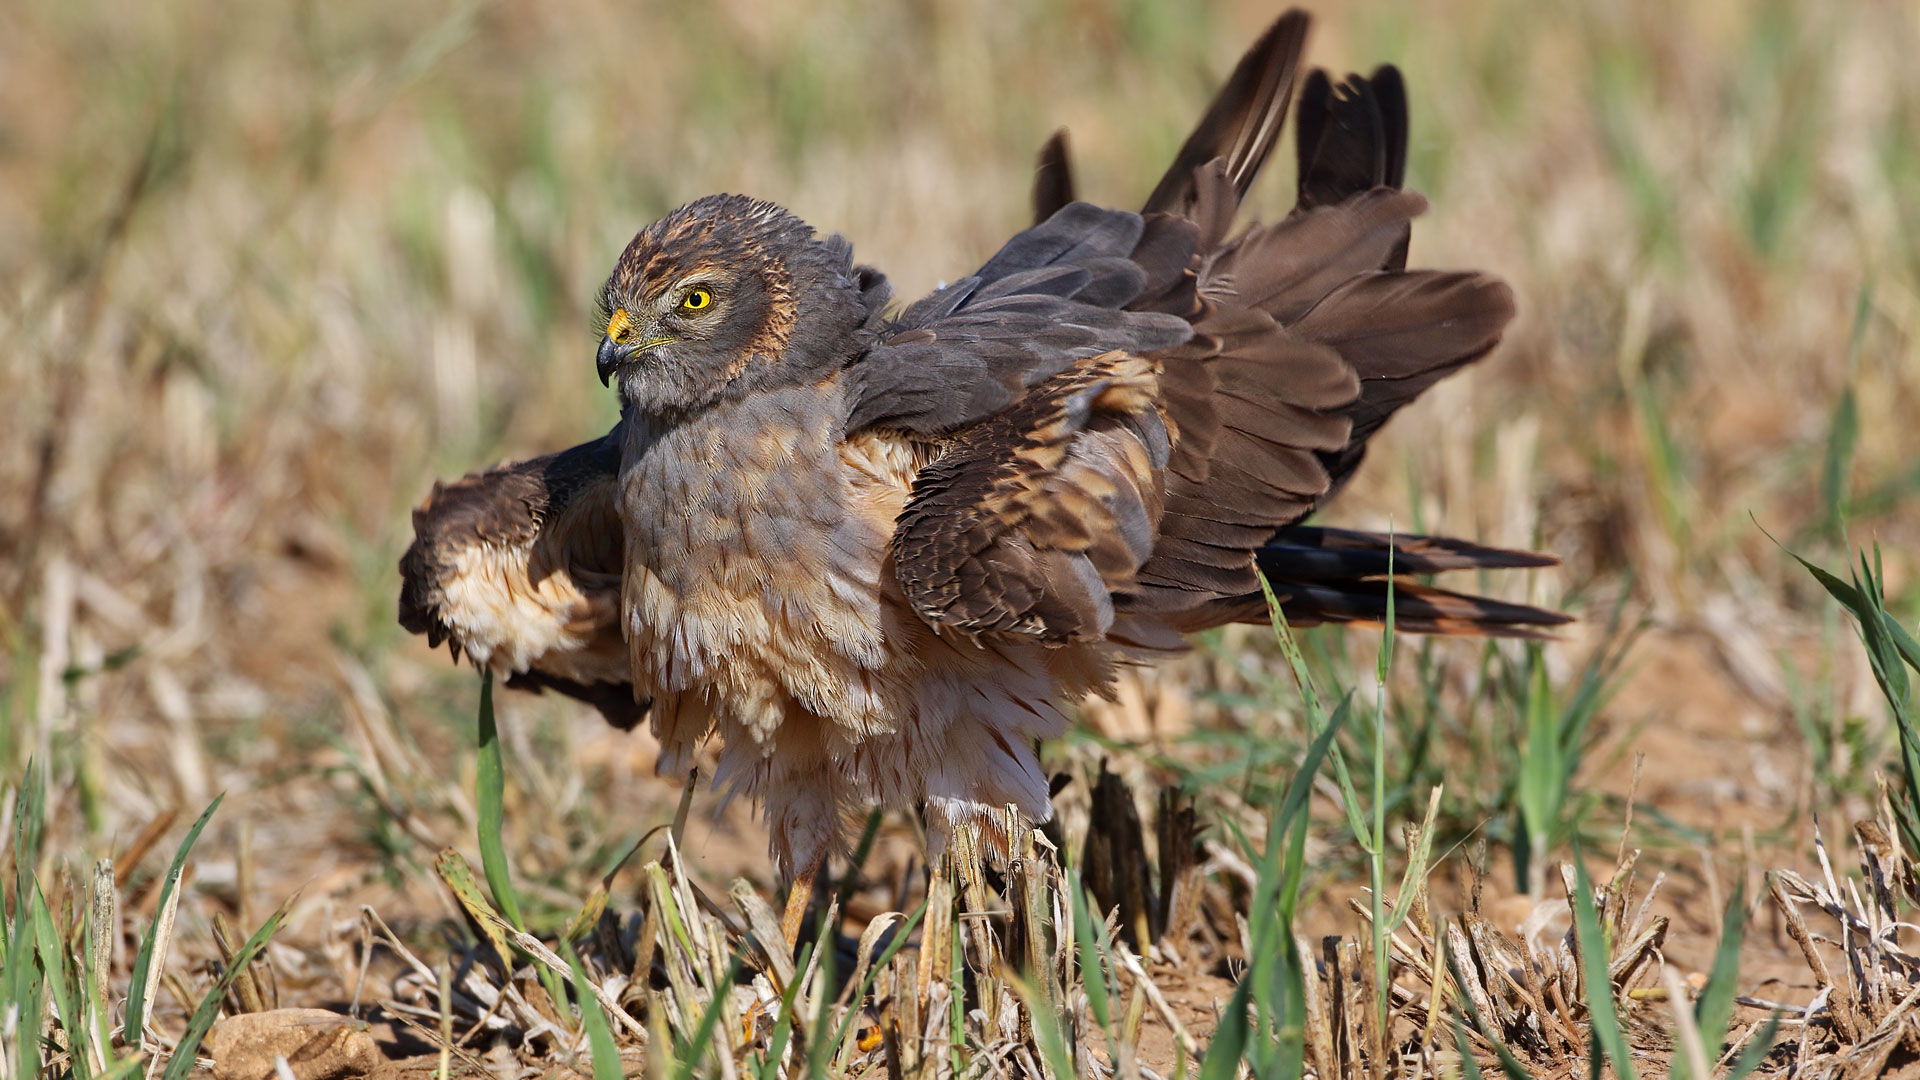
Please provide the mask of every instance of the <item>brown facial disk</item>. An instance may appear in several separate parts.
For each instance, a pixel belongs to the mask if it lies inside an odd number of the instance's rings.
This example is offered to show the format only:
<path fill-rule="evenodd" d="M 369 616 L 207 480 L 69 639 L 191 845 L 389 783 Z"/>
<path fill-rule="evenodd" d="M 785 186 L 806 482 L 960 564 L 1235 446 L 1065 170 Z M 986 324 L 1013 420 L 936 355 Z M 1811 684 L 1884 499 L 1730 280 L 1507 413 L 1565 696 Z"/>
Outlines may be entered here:
<path fill-rule="evenodd" d="M 865 313 L 846 243 L 836 237 L 821 242 L 810 227 L 776 205 L 735 195 L 717 195 L 688 204 L 642 230 L 622 253 L 602 292 L 601 303 L 607 321 L 597 360 L 603 382 L 618 378 L 623 402 L 650 416 L 672 418 L 757 390 L 815 379 L 843 364 Z"/>

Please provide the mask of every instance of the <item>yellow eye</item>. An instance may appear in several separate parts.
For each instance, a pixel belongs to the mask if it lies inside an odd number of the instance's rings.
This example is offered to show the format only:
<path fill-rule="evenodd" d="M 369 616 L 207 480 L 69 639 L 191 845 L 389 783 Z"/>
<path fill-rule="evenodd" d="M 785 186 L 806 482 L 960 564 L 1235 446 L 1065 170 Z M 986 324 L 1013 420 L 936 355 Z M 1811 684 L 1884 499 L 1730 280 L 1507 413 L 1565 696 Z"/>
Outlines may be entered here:
<path fill-rule="evenodd" d="M 696 288 L 689 291 L 681 301 L 680 306 L 682 310 L 693 311 L 698 311 L 709 307 L 713 301 L 712 293 L 704 288 Z"/>

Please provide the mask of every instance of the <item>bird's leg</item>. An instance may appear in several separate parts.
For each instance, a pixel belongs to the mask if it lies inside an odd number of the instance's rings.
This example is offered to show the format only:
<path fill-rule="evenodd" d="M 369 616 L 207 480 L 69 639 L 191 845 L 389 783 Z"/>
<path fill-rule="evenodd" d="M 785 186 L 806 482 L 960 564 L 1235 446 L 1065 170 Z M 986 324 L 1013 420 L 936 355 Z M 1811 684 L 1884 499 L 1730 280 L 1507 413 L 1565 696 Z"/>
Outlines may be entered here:
<path fill-rule="evenodd" d="M 815 882 L 827 856 L 824 844 L 808 860 L 791 885 L 782 919 L 781 928 L 790 952 L 795 948 L 812 898 Z"/>
<path fill-rule="evenodd" d="M 916 982 L 916 1000 L 922 1008 L 928 1002 L 933 979 L 938 975 L 943 981 L 947 979 L 952 956 L 949 947 L 954 904 L 954 897 L 944 824 L 937 836 L 930 839 L 930 870 L 927 891 L 927 917 L 923 931 Z"/>
<path fill-rule="evenodd" d="M 943 813 L 927 812 L 925 816 L 928 854 L 927 915 L 922 937 L 916 981 L 916 1000 L 922 1008 L 928 1002 L 933 979 L 938 972 L 944 979 L 950 958 L 947 946 L 952 909 L 953 893 L 950 874 L 952 826 Z"/>

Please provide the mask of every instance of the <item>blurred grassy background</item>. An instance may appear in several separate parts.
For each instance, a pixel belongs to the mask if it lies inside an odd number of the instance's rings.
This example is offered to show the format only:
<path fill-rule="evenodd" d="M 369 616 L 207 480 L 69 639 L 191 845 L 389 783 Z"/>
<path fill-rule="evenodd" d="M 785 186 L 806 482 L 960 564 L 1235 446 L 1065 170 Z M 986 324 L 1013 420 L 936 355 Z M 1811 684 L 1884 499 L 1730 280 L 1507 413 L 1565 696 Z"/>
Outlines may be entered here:
<path fill-rule="evenodd" d="M 1069 126 L 1085 192 L 1120 205 L 1139 201 L 1234 58 L 1278 11 L 1268 4 L 1059 1 L 1003 10 L 962 3 L 442 3 L 435 0 L 237 5 L 175 0 L 136 6 L 19 0 L 0 9 L 0 777 L 48 762 L 57 834 L 87 851 L 120 845 L 164 810 L 237 793 L 202 849 L 251 834 L 289 885 L 401 884 L 440 844 L 472 833 L 465 757 L 445 754 L 472 722 L 473 683 L 394 625 L 395 562 L 430 481 L 600 433 L 615 410 L 591 371 L 593 291 L 632 231 L 677 203 L 720 189 L 766 196 L 851 239 L 909 295 L 969 270 L 1024 221 L 1033 150 L 1057 125 Z M 1391 60 L 1406 69 L 1414 106 L 1411 183 L 1434 201 L 1413 242 L 1417 264 L 1491 268 L 1515 284 L 1523 312 L 1504 347 L 1394 422 L 1329 521 L 1439 531 L 1561 553 L 1562 570 L 1489 583 L 1588 617 L 1543 659 L 1554 692 L 1569 695 L 1618 595 L 1651 627 L 1597 724 L 1581 785 L 1620 794 L 1633 749 L 1650 753 L 1641 799 L 1681 824 L 1763 830 L 1866 794 L 1889 742 L 1879 708 L 1837 615 L 1757 526 L 1806 551 L 1831 555 L 1843 534 L 1882 542 L 1894 611 L 1919 616 L 1920 360 L 1920 14 L 1902 2 L 1440 0 L 1319 7 L 1309 59 L 1342 72 Z M 506 696 L 526 859 L 552 867 L 593 865 L 676 794 L 643 776 L 646 740 L 611 736 L 563 704 Z M 1247 693 L 1274 669 L 1231 631 L 1186 665 L 1133 682 L 1089 715 L 1101 739 L 1148 743 L 1161 775 L 1244 776 L 1299 746 L 1297 717 L 1254 714 Z M 1398 677 L 1414 690 L 1404 782 L 1450 776 L 1462 827 L 1512 809 L 1519 682 L 1489 681 L 1478 644 L 1404 648 Z M 1290 168 L 1280 161 L 1254 201 L 1270 217 L 1290 204 Z M 1371 636 L 1318 635 L 1325 656 L 1372 656 Z M 202 884 L 232 882 L 211 854 Z"/>

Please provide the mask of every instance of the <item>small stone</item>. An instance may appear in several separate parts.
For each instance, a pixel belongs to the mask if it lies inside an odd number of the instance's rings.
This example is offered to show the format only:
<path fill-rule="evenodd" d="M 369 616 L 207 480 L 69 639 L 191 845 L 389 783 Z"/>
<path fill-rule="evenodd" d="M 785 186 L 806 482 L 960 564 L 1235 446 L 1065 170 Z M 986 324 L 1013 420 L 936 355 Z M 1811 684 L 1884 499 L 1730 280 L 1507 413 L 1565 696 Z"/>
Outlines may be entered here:
<path fill-rule="evenodd" d="M 283 1009 L 232 1016 L 213 1026 L 205 1046 L 213 1061 L 214 1080 L 274 1080 L 276 1058 L 284 1056 L 295 1080 L 352 1080 L 370 1075 L 382 1059 L 373 1037 L 359 1023 L 341 1014 L 319 1009 Z"/>

